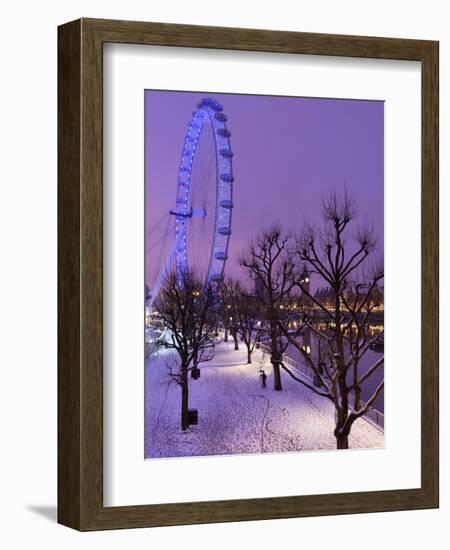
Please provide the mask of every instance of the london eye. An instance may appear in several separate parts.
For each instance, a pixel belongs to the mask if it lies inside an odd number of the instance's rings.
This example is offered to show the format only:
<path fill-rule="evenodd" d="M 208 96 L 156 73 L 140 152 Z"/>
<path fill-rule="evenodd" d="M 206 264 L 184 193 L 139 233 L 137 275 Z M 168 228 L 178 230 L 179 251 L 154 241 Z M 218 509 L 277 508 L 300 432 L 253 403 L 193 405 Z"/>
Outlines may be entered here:
<path fill-rule="evenodd" d="M 168 271 L 173 267 L 180 280 L 187 273 L 193 273 L 204 282 L 205 287 L 209 286 L 218 287 L 223 279 L 232 228 L 233 188 L 232 152 L 230 142 L 231 133 L 227 126 L 227 117 L 223 111 L 223 107 L 216 99 L 206 98 L 200 101 L 189 122 L 182 149 L 177 179 L 175 204 L 169 215 L 174 219 L 173 244 L 171 252 L 160 272 L 152 293 L 152 303 L 156 297 Z"/>

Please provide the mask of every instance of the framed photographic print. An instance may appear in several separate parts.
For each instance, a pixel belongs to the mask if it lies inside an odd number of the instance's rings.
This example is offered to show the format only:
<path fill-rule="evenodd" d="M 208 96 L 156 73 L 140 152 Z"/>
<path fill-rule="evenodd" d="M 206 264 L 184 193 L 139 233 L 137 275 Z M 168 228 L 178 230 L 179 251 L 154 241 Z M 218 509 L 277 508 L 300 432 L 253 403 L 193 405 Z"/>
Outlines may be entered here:
<path fill-rule="evenodd" d="M 438 507 L 438 43 L 427 41 L 82 19 L 59 27 L 59 412 L 58 513 L 59 522 L 80 530 L 140 527 L 428 508 Z"/>

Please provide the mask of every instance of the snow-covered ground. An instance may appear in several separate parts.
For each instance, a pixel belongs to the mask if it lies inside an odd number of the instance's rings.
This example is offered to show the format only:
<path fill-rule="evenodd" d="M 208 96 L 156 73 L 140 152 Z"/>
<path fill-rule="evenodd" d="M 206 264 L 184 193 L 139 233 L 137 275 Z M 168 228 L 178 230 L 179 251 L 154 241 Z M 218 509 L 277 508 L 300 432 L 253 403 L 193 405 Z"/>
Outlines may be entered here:
<path fill-rule="evenodd" d="M 235 352 L 233 342 L 222 342 L 216 346 L 216 353 L 212 362 L 201 364 L 201 377 L 197 380 L 190 380 L 190 392 L 189 407 L 198 409 L 199 423 L 183 433 L 180 427 L 180 406 L 181 392 L 179 386 L 170 381 L 167 365 L 174 360 L 173 352 L 163 351 L 156 357 L 148 358 L 146 365 L 146 419 L 145 448 L 146 458 L 257 453 L 316 450 L 331 450 L 337 448 L 333 434 L 334 418 L 334 407 L 328 400 L 317 395 L 282 372 L 283 391 L 274 392 L 272 369 L 269 358 L 256 349 L 253 354 L 253 364 L 247 365 L 245 345 Z M 384 446 L 384 434 L 365 420 L 359 418 L 353 426 L 350 438 L 350 448 L 379 448 Z M 262 366 L 267 374 L 267 389 L 262 389 L 258 372 Z"/>

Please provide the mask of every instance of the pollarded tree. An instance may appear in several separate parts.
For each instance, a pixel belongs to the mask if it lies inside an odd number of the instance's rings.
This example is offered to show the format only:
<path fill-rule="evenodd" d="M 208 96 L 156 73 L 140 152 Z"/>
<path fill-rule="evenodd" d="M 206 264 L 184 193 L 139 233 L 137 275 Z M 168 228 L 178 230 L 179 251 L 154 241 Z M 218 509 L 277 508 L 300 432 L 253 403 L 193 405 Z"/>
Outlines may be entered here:
<path fill-rule="evenodd" d="M 350 234 L 357 213 L 353 201 L 346 193 L 340 197 L 335 191 L 322 204 L 322 225 L 305 227 L 297 239 L 295 254 L 299 262 L 305 262 L 316 279 L 328 286 L 330 299 L 324 300 L 320 295 L 312 295 L 299 279 L 298 286 L 314 306 L 314 314 L 303 315 L 302 326 L 310 329 L 316 337 L 320 353 L 308 353 L 300 341 L 290 334 L 280 325 L 281 330 L 287 339 L 301 354 L 314 375 L 315 385 L 296 375 L 286 365 L 282 366 L 292 377 L 315 392 L 333 402 L 335 409 L 335 435 L 338 449 L 347 449 L 349 436 L 353 423 L 366 413 L 383 390 L 384 384 L 383 380 L 364 404 L 361 398 L 362 385 L 384 365 L 383 355 L 362 373 L 362 360 L 380 335 L 374 336 L 369 328 L 376 317 L 375 311 L 380 305 L 380 285 L 384 275 L 382 262 L 370 262 L 374 255 L 376 242 L 372 226 L 366 223 L 359 227 L 352 239 Z"/>
<path fill-rule="evenodd" d="M 293 256 L 290 252 L 290 237 L 283 234 L 280 225 L 276 224 L 261 232 L 251 244 L 248 251 L 240 260 L 240 265 L 246 268 L 255 286 L 255 297 L 265 321 L 264 325 L 270 342 L 271 358 L 274 375 L 274 389 L 278 391 L 282 390 L 280 366 L 282 362 L 282 357 L 288 343 L 281 330 L 284 325 L 287 332 L 292 313 L 291 304 L 296 288 L 296 268 Z"/>
<path fill-rule="evenodd" d="M 231 335 L 234 342 L 234 350 L 239 350 L 238 331 L 238 320 L 236 314 L 235 314 L 240 304 L 242 294 L 242 290 L 239 282 L 228 277 L 226 280 L 222 282 L 219 293 L 220 301 L 219 313 L 225 330 L 225 341 L 228 340 L 227 335 L 228 331 Z"/>
<path fill-rule="evenodd" d="M 237 328 L 237 332 L 247 348 L 247 363 L 252 364 L 252 354 L 255 347 L 258 335 L 258 330 L 261 325 L 261 310 L 257 301 L 254 295 L 250 295 L 241 289 L 241 297 L 238 305 L 233 314 L 236 318 Z"/>
<path fill-rule="evenodd" d="M 211 359 L 213 355 L 214 338 L 216 326 L 216 314 L 214 294 L 210 288 L 204 288 L 202 283 L 194 274 L 186 272 L 183 276 L 179 276 L 175 272 L 171 272 L 166 278 L 160 290 L 154 305 L 156 310 L 161 317 L 168 333 L 162 345 L 178 353 L 179 365 L 172 373 L 172 378 L 181 386 L 181 429 L 186 430 L 189 426 L 188 412 L 189 398 L 189 378 L 188 374 L 198 363 Z"/>

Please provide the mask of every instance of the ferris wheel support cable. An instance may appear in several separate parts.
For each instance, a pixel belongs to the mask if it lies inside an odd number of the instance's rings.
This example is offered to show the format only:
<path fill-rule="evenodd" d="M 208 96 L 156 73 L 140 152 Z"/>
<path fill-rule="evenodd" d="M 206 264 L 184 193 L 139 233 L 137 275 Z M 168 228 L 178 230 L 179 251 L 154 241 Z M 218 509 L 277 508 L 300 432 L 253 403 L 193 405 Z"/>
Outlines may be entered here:
<path fill-rule="evenodd" d="M 163 235 L 154 243 L 146 249 L 146 252 L 149 252 L 155 248 L 162 240 L 166 239 L 169 233 L 171 233 L 175 226 L 174 224 L 170 226 L 170 218 L 168 218 L 168 222 L 167 227 Z"/>
<path fill-rule="evenodd" d="M 151 298 L 149 302 L 149 308 L 152 309 L 154 302 L 157 297 L 166 277 L 170 270 L 170 267 L 173 261 L 175 255 L 176 249 L 176 242 L 167 258 L 165 263 L 159 274 L 152 292 Z"/>
<path fill-rule="evenodd" d="M 149 237 L 165 219 L 170 214 L 166 213 L 150 228 L 146 233 L 146 237 Z"/>
<path fill-rule="evenodd" d="M 154 264 L 159 267 L 162 263 L 164 249 L 166 248 L 166 243 L 167 237 L 172 231 L 174 227 L 173 227 L 165 233 L 164 238 L 160 247 L 159 255 L 156 263 Z M 166 275 L 166 272 L 167 268 L 163 267 L 163 272 L 164 270 L 163 277 L 167 276 Z M 169 216 L 168 223 L 169 224 L 170 222 L 170 218 Z"/>

